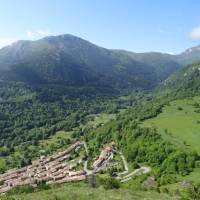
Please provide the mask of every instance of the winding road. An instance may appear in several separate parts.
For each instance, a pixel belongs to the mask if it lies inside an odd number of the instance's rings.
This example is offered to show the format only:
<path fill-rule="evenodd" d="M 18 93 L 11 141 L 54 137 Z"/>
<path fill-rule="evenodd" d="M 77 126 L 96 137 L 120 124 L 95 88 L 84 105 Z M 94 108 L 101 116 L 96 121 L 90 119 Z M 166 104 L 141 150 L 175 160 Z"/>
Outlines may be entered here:
<path fill-rule="evenodd" d="M 127 173 L 129 172 L 127 171 L 129 171 L 127 162 L 123 154 L 122 153 L 121 151 L 120 153 L 119 153 L 123 163 L 124 167 L 124 171 L 120 173 L 119 174 L 119 175 L 123 175 Z"/>
<path fill-rule="evenodd" d="M 151 167 L 145 166 L 139 168 L 129 173 L 128 163 L 127 162 L 122 152 L 119 152 L 121 158 L 123 163 L 124 169 L 124 171 L 120 173 L 118 173 L 118 176 L 116 178 L 121 180 L 121 182 L 125 182 L 130 180 L 134 175 L 139 175 L 146 174 L 151 172 Z M 93 174 L 105 168 L 105 166 L 102 166 L 97 169 L 91 170 L 88 169 L 88 163 L 87 159 L 84 163 L 84 170 L 88 175 Z M 89 153 L 87 145 L 85 141 L 82 142 L 82 143 L 85 149 L 87 157 L 88 155 L 89 157 Z M 107 160 L 106 163 L 113 159 L 113 153 L 111 153 L 111 154 Z"/>
<path fill-rule="evenodd" d="M 125 182 L 131 179 L 132 177 L 132 176 L 136 175 L 140 175 L 150 173 L 151 171 L 151 167 L 144 166 L 140 168 L 135 170 L 132 172 L 124 176 L 121 180 L 121 182 Z"/>

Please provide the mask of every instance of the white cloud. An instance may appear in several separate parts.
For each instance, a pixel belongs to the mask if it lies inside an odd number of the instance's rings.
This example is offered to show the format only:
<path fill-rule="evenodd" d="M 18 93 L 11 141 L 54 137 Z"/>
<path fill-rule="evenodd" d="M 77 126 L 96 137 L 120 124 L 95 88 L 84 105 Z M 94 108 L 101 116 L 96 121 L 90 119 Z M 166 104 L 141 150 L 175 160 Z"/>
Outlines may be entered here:
<path fill-rule="evenodd" d="M 177 54 L 174 52 L 168 52 L 168 54 L 173 55 Z"/>
<path fill-rule="evenodd" d="M 14 38 L 4 37 L 0 37 L 0 48 L 5 47 L 3 46 L 9 45 L 16 41 L 17 40 L 19 39 Z"/>
<path fill-rule="evenodd" d="M 27 35 L 28 38 L 32 39 L 36 39 L 47 36 L 51 35 L 52 34 L 48 31 L 40 30 L 37 30 L 33 31 L 27 31 L 26 35 Z"/>
<path fill-rule="evenodd" d="M 194 39 L 200 39 L 200 26 L 195 28 L 191 31 L 190 36 L 193 40 Z"/>
<path fill-rule="evenodd" d="M 27 36 L 30 38 L 34 37 L 34 33 L 30 31 L 27 31 Z"/>

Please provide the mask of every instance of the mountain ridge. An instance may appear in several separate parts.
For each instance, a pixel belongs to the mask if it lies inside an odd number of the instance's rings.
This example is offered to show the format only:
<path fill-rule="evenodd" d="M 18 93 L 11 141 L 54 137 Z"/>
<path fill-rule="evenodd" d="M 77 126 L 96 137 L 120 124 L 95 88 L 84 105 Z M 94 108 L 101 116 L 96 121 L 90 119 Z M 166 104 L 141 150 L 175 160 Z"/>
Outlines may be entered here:
<path fill-rule="evenodd" d="M 99 85 L 106 85 L 110 87 L 117 87 L 128 88 L 126 87 L 148 89 L 154 87 L 159 82 L 165 79 L 170 74 L 180 68 L 180 65 L 171 58 L 171 56 L 159 53 L 151 53 L 149 57 L 154 57 L 151 64 L 149 64 L 149 58 L 140 60 L 145 54 L 138 54 L 122 50 L 115 50 L 103 48 L 85 40 L 69 34 L 57 36 L 50 36 L 34 41 L 21 40 L 11 45 L 0 49 L 0 67 L 1 73 L 0 78 L 17 81 L 28 82 L 44 83 L 46 82 L 51 83 L 71 85 Z M 34 77 L 28 76 L 32 74 Z"/>

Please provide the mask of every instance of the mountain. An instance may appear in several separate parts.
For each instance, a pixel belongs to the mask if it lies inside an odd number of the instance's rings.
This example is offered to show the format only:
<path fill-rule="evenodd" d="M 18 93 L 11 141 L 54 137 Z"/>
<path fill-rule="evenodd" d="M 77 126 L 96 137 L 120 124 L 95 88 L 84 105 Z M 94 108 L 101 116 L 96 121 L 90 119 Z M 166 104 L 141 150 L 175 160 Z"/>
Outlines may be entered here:
<path fill-rule="evenodd" d="M 155 70 L 157 77 L 158 82 L 163 80 L 165 79 L 174 72 L 181 68 L 182 66 L 182 64 L 177 61 L 174 55 L 167 54 L 155 52 L 149 52 L 147 53 L 130 53 L 129 55 L 134 59 L 139 62 L 146 64 L 153 67 Z"/>
<path fill-rule="evenodd" d="M 191 64 L 181 69 L 173 74 L 163 82 L 159 88 L 160 91 L 171 93 L 177 96 L 194 96 L 200 94 L 200 63 L 194 63 L 196 64 Z"/>
<path fill-rule="evenodd" d="M 199 62 L 200 62 L 200 45 L 193 47 L 186 50 L 180 54 L 176 56 L 176 60 L 180 63 L 185 65 L 194 63 Z"/>
<path fill-rule="evenodd" d="M 135 88 L 150 89 L 166 78 L 172 73 L 181 67 L 180 64 L 173 60 L 171 56 L 167 54 L 155 53 L 149 53 L 139 54 L 126 51 L 105 49 L 80 38 L 70 35 L 61 35 L 59 36 L 51 36 L 35 41 L 19 41 L 9 46 L 5 47 L 0 50 L 0 79 L 6 80 L 19 81 L 37 84 L 45 83 L 56 84 L 63 84 L 67 86 L 87 86 L 119 88 Z"/>
<path fill-rule="evenodd" d="M 105 169 L 98 177 L 98 184 L 94 187 L 101 190 L 105 187 L 107 191 L 112 188 L 123 186 L 120 191 L 124 189 L 132 192 L 141 188 L 141 192 L 153 190 L 173 194 L 175 183 L 180 189 L 179 178 L 183 181 L 185 176 L 199 171 L 199 156 L 184 138 L 183 143 L 176 143 L 176 138 L 167 126 L 162 132 L 154 126 L 145 126 L 144 122 L 162 114 L 165 106 L 172 100 L 158 94 L 158 98 L 154 98 L 153 89 L 147 93 L 135 88 L 152 89 L 164 80 L 159 89 L 163 92 L 170 92 L 169 97 L 176 98 L 177 95 L 195 95 L 200 89 L 200 64 L 192 64 L 184 67 L 186 57 L 184 53 L 177 55 L 172 55 L 153 52 L 143 53 L 136 53 L 127 51 L 106 49 L 95 45 L 83 39 L 70 35 L 48 37 L 35 41 L 19 41 L 9 46 L 0 49 L 0 176 L 9 169 L 16 168 L 23 170 L 27 165 L 29 169 L 34 160 L 38 162 L 40 157 L 43 165 L 50 158 L 55 158 L 53 154 L 68 147 L 76 141 L 81 141 L 85 148 L 76 149 L 74 154 L 71 150 L 69 156 L 57 157 L 63 167 L 73 163 L 78 163 L 73 168 L 73 173 L 84 169 L 84 174 L 94 167 L 93 162 L 102 154 L 107 154 L 103 163 L 99 166 Z M 39 191 L 49 189 L 49 194 L 54 195 L 56 199 L 61 194 L 60 189 L 58 196 L 46 182 L 46 178 L 50 181 L 61 177 L 46 176 L 36 170 L 37 174 L 34 178 L 34 183 L 39 187 L 33 187 L 28 185 L 14 188 L 7 194 L 32 193 Z M 189 115 L 183 108 L 177 105 L 174 114 L 175 119 L 171 121 L 171 112 L 168 116 L 172 123 L 177 120 L 176 113 L 180 114 Z M 0 190 L 9 189 L 7 179 L 10 181 L 8 173 L 0 185 Z M 190 185 L 191 190 L 187 190 L 187 194 L 197 195 L 200 191 Z M 88 191 L 90 179 L 87 185 L 83 182 L 75 186 L 80 190 L 82 186 Z M 195 128 L 199 131 L 198 122 L 194 117 Z M 21 181 L 21 177 L 17 176 L 11 182 Z M 131 89 L 128 94 L 121 93 L 124 89 Z M 57 163 L 54 175 L 63 171 L 57 170 Z M 137 171 L 138 176 L 130 177 Z M 168 189 L 173 183 L 173 191 Z M 164 124 L 169 127 L 170 121 Z M 27 183 L 22 175 L 23 183 Z M 124 180 L 130 182 L 123 185 Z M 94 173 L 98 172 L 95 166 Z M 54 163 L 53 170 L 56 162 L 50 159 Z M 84 166 L 79 160 L 84 161 Z M 64 179 L 69 176 L 64 174 Z M 122 180 L 119 184 L 118 177 Z M 13 174 L 17 171 L 9 171 Z M 184 129 L 181 126 L 180 132 Z M 10 184 L 12 187 L 16 184 Z"/>

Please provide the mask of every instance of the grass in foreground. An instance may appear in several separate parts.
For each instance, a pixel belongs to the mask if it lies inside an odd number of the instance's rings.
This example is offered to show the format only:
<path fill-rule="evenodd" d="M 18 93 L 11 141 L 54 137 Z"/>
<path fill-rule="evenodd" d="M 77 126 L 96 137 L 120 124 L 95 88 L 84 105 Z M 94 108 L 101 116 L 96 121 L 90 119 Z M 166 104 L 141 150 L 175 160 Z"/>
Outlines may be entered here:
<path fill-rule="evenodd" d="M 155 192 L 139 191 L 134 191 L 121 188 L 122 189 L 105 190 L 105 189 L 101 187 L 97 188 L 92 188 L 83 183 L 72 183 L 68 184 L 60 185 L 59 187 L 46 190 L 39 192 L 32 193 L 28 194 L 15 195 L 11 196 L 0 197 L 1 200 L 152 200 L 156 199 L 163 200 L 172 200 L 173 198 L 165 194 L 160 194 Z"/>

